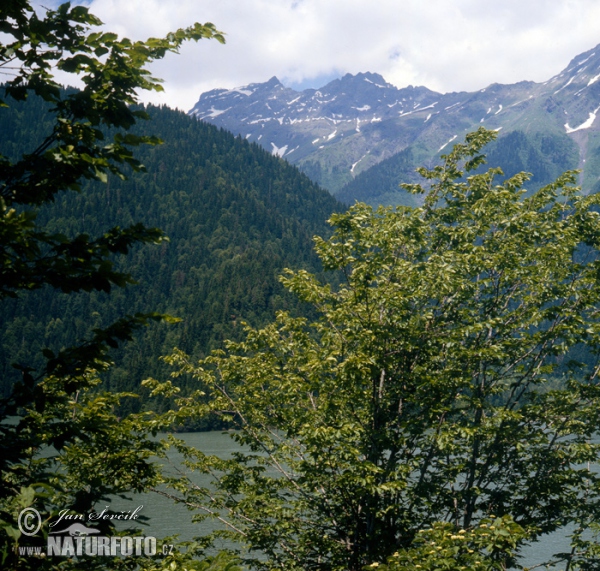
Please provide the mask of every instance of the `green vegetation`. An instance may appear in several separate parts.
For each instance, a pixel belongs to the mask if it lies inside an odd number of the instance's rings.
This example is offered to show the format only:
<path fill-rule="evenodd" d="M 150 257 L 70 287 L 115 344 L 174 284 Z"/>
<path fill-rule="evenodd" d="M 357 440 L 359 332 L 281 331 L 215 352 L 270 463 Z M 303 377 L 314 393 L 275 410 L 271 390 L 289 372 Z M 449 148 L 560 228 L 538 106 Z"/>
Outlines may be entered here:
<path fill-rule="evenodd" d="M 318 271 L 319 261 L 312 249 L 314 235 L 327 232 L 326 219 L 340 206 L 327 192 L 315 186 L 295 168 L 258 147 L 169 108 L 148 108 L 152 132 L 165 142 L 160 146 L 141 148 L 135 153 L 146 169 L 125 181 L 110 175 L 106 182 L 85 183 L 81 193 L 62 193 L 40 211 L 37 222 L 51 232 L 60 232 L 72 237 L 83 232 L 96 236 L 112 226 L 124 227 L 136 223 L 161 228 L 169 239 L 156 248 L 136 248 L 116 267 L 131 275 L 139 284 L 122 290 L 64 295 L 47 288 L 4 303 L 4 317 L 0 317 L 0 361 L 3 365 L 3 388 L 5 395 L 14 381 L 10 365 L 13 361 L 42 366 L 41 351 L 46 346 L 56 351 L 87 336 L 91 327 L 103 327 L 127 312 L 162 311 L 183 319 L 178 325 L 157 324 L 143 330 L 115 356 L 117 364 L 103 375 L 106 388 L 139 392 L 139 381 L 150 375 L 158 376 L 166 372 L 158 358 L 176 346 L 199 357 L 220 346 L 226 338 L 240 338 L 242 319 L 260 327 L 272 319 L 276 309 L 300 310 L 300 303 L 281 286 L 278 277 L 286 266 Z M 30 100 L 0 113 L 0 128 L 22 135 L 0 143 L 6 154 L 15 154 L 51 123 L 52 117 L 41 100 Z M 124 410 L 139 409 L 146 397 L 123 404 Z M 29 343 L 21 343 L 24 330 Z"/>
<path fill-rule="evenodd" d="M 133 108 L 137 89 L 161 89 L 146 69 L 147 64 L 177 50 L 184 40 L 207 38 L 223 39 L 212 24 L 197 24 L 164 37 L 136 43 L 109 33 L 89 31 L 102 23 L 82 6 L 63 5 L 38 17 L 27 0 L 13 0 L 0 6 L 0 66 L 9 77 L 0 106 L 3 112 L 15 102 L 37 96 L 54 109 L 52 127 L 23 152 L 0 156 L 0 300 L 19 297 L 24 292 L 50 287 L 69 294 L 84 291 L 109 291 L 133 281 L 127 272 L 118 269 L 112 258 L 126 254 L 136 244 L 162 242 L 162 232 L 137 224 L 124 228 L 104 229 L 95 239 L 84 233 L 71 236 L 42 228 L 36 218 L 36 208 L 54 200 L 62 190 L 80 190 L 80 180 L 107 180 L 107 175 L 123 176 L 123 166 L 138 171 L 142 168 L 131 152 L 138 145 L 158 143 L 157 138 L 126 133 L 146 113 Z M 123 317 L 104 328 L 96 328 L 84 343 L 54 351 L 45 350 L 43 364 L 37 371 L 28 364 L 20 366 L 21 379 L 0 402 L 0 564 L 3 569 L 115 569 L 132 568 L 136 563 L 118 558 L 107 561 L 103 556 L 87 560 L 28 557 L 17 550 L 47 539 L 49 527 L 41 524 L 40 535 L 35 539 L 23 533 L 30 526 L 20 527 L 20 510 L 34 506 L 44 524 L 64 508 L 80 514 L 91 512 L 96 504 L 110 495 L 142 490 L 157 481 L 157 467 L 150 459 L 162 447 L 150 437 L 156 429 L 143 415 L 116 416 L 115 411 L 125 394 L 99 391 L 97 373 L 110 367 L 109 350 L 130 339 L 136 329 L 163 316 L 153 313 Z M 80 91 L 65 93 L 52 77 L 55 68 L 79 75 L 85 87 Z M 99 522 L 101 532 L 115 534 L 111 520 Z M 29 343 L 24 329 L 21 342 Z"/>
<path fill-rule="evenodd" d="M 498 178 L 498 182 L 522 172 L 532 173 L 532 177 L 528 185 L 528 190 L 532 192 L 550 183 L 567 170 L 577 168 L 579 159 L 577 146 L 567 135 L 549 132 L 525 133 L 519 129 L 499 136 L 495 141 L 491 142 L 486 152 L 489 163 L 501 167 L 504 175 Z M 424 161 L 429 154 L 419 145 L 413 145 L 361 173 L 351 182 L 347 184 L 336 194 L 336 198 L 346 203 L 352 203 L 356 200 L 375 206 L 382 204 L 417 206 L 421 198 L 410 194 L 399 186 L 399 181 L 410 182 L 418 182 L 415 172 L 420 160 Z"/>
<path fill-rule="evenodd" d="M 232 436 L 250 449 L 228 460 L 181 446 L 195 469 L 215 477 L 209 490 L 184 479 L 170 482 L 181 500 L 224 519 L 228 527 L 222 532 L 258 555 L 251 563 L 257 569 L 360 570 L 366 565 L 403 569 L 420 556 L 423 568 L 509 569 L 522 546 L 558 529 L 572 528 L 573 551 L 554 556 L 570 569 L 598 567 L 597 523 L 600 519 L 600 475 L 589 467 L 598 461 L 600 445 L 590 443 L 600 422 L 600 392 L 597 355 L 600 348 L 598 254 L 600 239 L 599 195 L 580 197 L 571 172 L 527 197 L 523 188 L 528 176 L 520 173 L 497 185 L 500 169 L 475 174 L 484 160 L 479 150 L 496 135 L 481 128 L 452 150 L 440 167 L 419 170 L 427 185 L 404 185 L 407 190 L 424 196 L 423 207 L 373 210 L 362 203 L 330 218 L 335 232 L 329 240 L 317 240 L 317 251 L 325 269 L 342 272 L 346 279 L 337 289 L 305 271 L 288 272 L 283 283 L 319 314 L 316 319 L 295 318 L 284 312 L 264 329 L 247 328 L 246 339 L 195 364 L 179 351 L 170 358 L 179 375 L 192 375 L 209 394 L 209 401 L 182 399 L 179 417 L 219 413 L 232 420 L 240 430 Z M 585 343 L 590 363 L 573 361 L 573 350 Z"/>
<path fill-rule="evenodd" d="M 589 134 L 587 142 L 587 150 L 585 164 L 583 187 L 593 193 L 600 192 L 600 135 L 594 132 Z"/>
<path fill-rule="evenodd" d="M 424 196 L 421 207 L 374 210 L 362 203 L 331 217 L 333 235 L 315 241 L 321 266 L 343 280 L 324 282 L 306 247 L 311 235 L 338 204 L 288 165 L 247 143 L 169 110 L 137 108 L 135 90 L 160 88 L 144 67 L 189 39 L 222 38 L 212 24 L 199 24 L 158 39 L 135 43 L 90 29 L 101 23 L 83 7 L 62 6 L 38 18 L 26 0 L 14 0 L 0 8 L 0 66 L 12 72 L 0 110 L 1 127 L 17 135 L 0 148 L 0 296 L 3 318 L 2 368 L 20 358 L 19 381 L 5 385 L 0 405 L 0 553 L 2 569 L 107 569 L 239 571 L 241 560 L 226 552 L 204 559 L 199 544 L 156 558 L 29 558 L 17 549 L 48 538 L 47 524 L 38 538 L 28 537 L 17 523 L 22 508 L 35 507 L 45 525 L 63 509 L 82 515 L 110 497 L 170 484 L 174 497 L 227 525 L 215 533 L 240 543 L 245 564 L 256 569 L 346 571 L 365 569 L 506 569 L 514 565 L 522 546 L 558 529 L 572 529 L 572 551 L 553 555 L 569 569 L 599 567 L 600 475 L 590 467 L 599 460 L 600 445 L 590 443 L 600 422 L 599 349 L 600 195 L 581 197 L 570 172 L 529 195 L 524 192 L 525 173 L 505 178 L 500 168 L 483 172 L 481 149 L 496 136 L 483 128 L 468 136 L 436 168 L 419 170 L 426 184 L 404 184 L 405 191 Z M 217 417 L 240 429 L 232 434 L 247 450 L 224 460 L 172 441 L 188 458 L 187 466 L 214 476 L 213 486 L 204 489 L 186 477 L 167 478 L 152 461 L 167 445 L 152 438 L 167 427 L 195 424 Z M 166 404 L 179 393 L 178 408 L 161 415 L 123 406 L 122 400 L 137 396 L 137 381 L 156 354 L 175 343 L 181 347 L 166 360 L 176 367 L 172 381 L 145 380 L 143 389 Z M 168 319 L 155 309 L 184 314 L 176 334 L 153 326 L 110 376 L 111 352 L 150 322 Z M 539 139 L 532 151 L 519 136 L 505 150 L 514 162 L 538 160 L 544 181 L 547 155 L 565 153 L 558 141 Z M 52 77 L 52 66 L 83 77 L 83 90 L 61 90 Z M 151 115 L 165 146 L 134 148 L 159 143 L 135 125 Z M 273 277 L 285 263 L 301 269 L 287 271 L 280 291 Z M 238 337 L 196 363 L 195 359 L 227 337 Z M 97 525 L 104 535 L 119 535 L 109 519 Z M 135 294 L 122 289 L 136 278 L 141 284 Z M 262 327 L 275 307 L 288 308 Z M 136 175 L 126 183 L 123 171 L 132 168 Z"/>
<path fill-rule="evenodd" d="M 489 163 L 501 167 L 506 179 L 524 171 L 532 174 L 528 187 L 530 192 L 549 184 L 567 170 L 576 168 L 579 160 L 579 152 L 576 144 L 566 134 L 542 133 L 527 133 L 517 130 L 500 137 L 492 144 L 486 154 Z"/>
<path fill-rule="evenodd" d="M 412 195 L 400 188 L 398 181 L 406 181 L 414 179 L 416 164 L 412 148 L 409 147 L 359 174 L 339 191 L 336 196 L 341 201 L 349 204 L 358 201 L 373 205 L 392 205 L 399 204 L 417 206 L 420 198 Z"/>
<path fill-rule="evenodd" d="M 450 523 L 435 523 L 431 527 L 419 531 L 411 548 L 398 551 L 391 555 L 385 564 L 374 563 L 365 568 L 380 571 L 498 571 L 506 569 L 506 556 L 514 553 L 518 544 L 525 536 L 521 527 L 513 522 L 511 517 L 506 516 L 502 518 L 491 517 L 483 520 L 468 530 L 460 529 Z M 497 556 L 502 553 L 505 560 Z"/>

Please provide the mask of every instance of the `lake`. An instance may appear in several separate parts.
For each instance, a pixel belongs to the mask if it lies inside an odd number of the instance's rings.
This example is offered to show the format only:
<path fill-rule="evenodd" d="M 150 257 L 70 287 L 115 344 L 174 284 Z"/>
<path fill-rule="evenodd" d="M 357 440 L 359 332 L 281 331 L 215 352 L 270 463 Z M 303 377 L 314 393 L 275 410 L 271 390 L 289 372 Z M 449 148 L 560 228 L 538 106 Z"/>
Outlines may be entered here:
<path fill-rule="evenodd" d="M 125 500 L 118 498 L 113 499 L 110 504 L 110 510 L 132 510 L 143 504 L 140 513 L 148 518 L 148 526 L 144 527 L 143 534 L 160 538 L 170 535 L 178 534 L 180 540 L 191 540 L 195 536 L 204 536 L 214 529 L 214 523 L 210 520 L 198 523 L 193 523 L 192 518 L 195 512 L 190 511 L 186 507 L 156 493 L 135 494 L 132 500 Z M 213 454 L 223 457 L 227 457 L 232 453 L 240 450 L 240 446 L 225 432 L 201 432 L 199 433 L 183 433 L 176 436 L 186 443 L 201 450 L 206 454 Z M 545 537 L 534 545 L 526 547 L 520 560 L 521 565 L 530 566 L 547 559 L 554 553 L 569 550 L 569 540 L 567 536 L 568 531 L 562 530 Z M 182 459 L 176 451 L 172 450 L 169 455 L 169 461 L 174 467 L 179 465 Z M 204 485 L 208 481 L 203 479 L 203 475 L 195 474 L 196 482 Z M 123 521 L 118 527 L 127 527 Z"/>

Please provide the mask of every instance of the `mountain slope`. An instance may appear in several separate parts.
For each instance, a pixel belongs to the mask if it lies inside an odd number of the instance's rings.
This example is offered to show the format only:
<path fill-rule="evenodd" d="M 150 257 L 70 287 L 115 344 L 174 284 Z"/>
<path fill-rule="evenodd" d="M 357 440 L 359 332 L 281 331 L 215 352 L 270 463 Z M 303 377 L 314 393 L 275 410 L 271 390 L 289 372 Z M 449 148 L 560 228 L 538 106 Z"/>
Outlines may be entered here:
<path fill-rule="evenodd" d="M 345 200 L 361 197 L 361 191 L 354 192 L 353 180 L 372 167 L 406 149 L 411 148 L 414 166 L 432 161 L 454 141 L 481 125 L 502 131 L 501 135 L 519 130 L 528 138 L 528 146 L 537 147 L 540 137 L 548 137 L 553 141 L 550 147 L 568 147 L 568 168 L 581 168 L 583 189 L 589 191 L 600 179 L 600 121 L 595 121 L 600 108 L 600 46 L 572 59 L 565 70 L 544 83 L 525 82 L 509 85 L 492 84 L 481 91 L 439 94 L 422 87 L 395 88 L 377 74 L 347 75 L 317 90 L 294 91 L 284 87 L 275 77 L 265 84 L 254 84 L 235 90 L 214 90 L 203 94 L 189 113 L 239 134 L 297 165 L 312 178 L 336 194 L 347 184 L 339 196 Z M 578 150 L 578 157 L 573 157 L 574 144 Z M 381 194 L 389 194 L 387 186 Z M 385 167 L 393 172 L 396 167 Z M 380 172 L 374 179 L 381 180 Z"/>
<path fill-rule="evenodd" d="M 254 84 L 234 90 L 214 90 L 202 95 L 190 114 L 236 133 L 295 164 L 315 180 L 334 191 L 361 171 L 404 148 L 414 140 L 416 133 L 408 129 L 392 140 L 387 132 L 388 121 L 399 114 L 410 115 L 417 109 L 427 109 L 436 104 L 439 95 L 427 89 L 410 87 L 400 90 L 389 84 L 378 74 L 365 73 L 354 76 L 348 74 L 339 80 L 335 80 L 318 90 L 309 89 L 300 93 L 284 87 L 275 77 L 263 84 Z M 389 141 L 381 146 L 382 139 Z"/>
<path fill-rule="evenodd" d="M 106 184 L 88 184 L 80 194 L 69 192 L 60 195 L 53 206 L 39 213 L 39 218 L 49 229 L 69 234 L 84 232 L 95 236 L 115 225 L 123 226 L 138 222 L 162 228 L 171 240 L 157 247 L 139 247 L 127 259 L 125 267 L 140 284 L 107 295 L 98 293 L 65 296 L 50 290 L 35 291 L 17 300 L 6 300 L 0 312 L 0 369 L 4 386 L 10 381 L 11 361 L 36 366 L 36 356 L 45 345 L 56 349 L 86 337 L 90 327 L 103 326 L 125 314 L 140 311 L 164 311 L 183 318 L 178 325 L 149 327 L 135 343 L 127 345 L 107 383 L 122 390 L 134 389 L 142 378 L 160 373 L 159 356 L 170 352 L 175 345 L 196 357 L 221 344 L 224 339 L 239 337 L 242 319 L 257 326 L 272 319 L 276 309 L 302 310 L 292 296 L 288 296 L 277 279 L 284 267 L 320 269 L 313 251 L 312 235 L 328 233 L 327 217 L 341 205 L 290 164 L 231 134 L 167 108 L 149 108 L 153 119 L 141 127 L 166 141 L 159 147 L 141 148 L 137 154 L 148 170 L 123 181 L 113 176 Z M 44 106 L 35 101 L 0 110 L 0 151 L 14 153 L 30 146 L 44 129 Z M 25 338 L 38 340 L 32 345 L 24 346 L 21 341 L 24 330 L 29 332 Z"/>

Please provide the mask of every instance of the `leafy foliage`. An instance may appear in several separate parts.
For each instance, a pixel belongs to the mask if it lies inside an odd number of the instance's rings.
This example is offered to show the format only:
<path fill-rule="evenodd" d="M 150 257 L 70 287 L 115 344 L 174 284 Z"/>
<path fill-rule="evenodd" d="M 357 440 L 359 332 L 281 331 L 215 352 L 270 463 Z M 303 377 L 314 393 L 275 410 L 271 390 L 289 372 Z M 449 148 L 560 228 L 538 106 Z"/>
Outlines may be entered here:
<path fill-rule="evenodd" d="M 12 0 L 0 6 L 0 69 L 11 78 L 4 86 L 3 108 L 34 95 L 49 103 L 55 116 L 50 132 L 24 153 L 0 158 L 0 301 L 46 285 L 66 292 L 107 291 L 132 281 L 127 272 L 116 271 L 112 256 L 126 254 L 135 243 L 160 243 L 162 232 L 136 224 L 124 229 L 114 227 L 94 239 L 83 233 L 71 237 L 41 229 L 36 220 L 36 208 L 51 201 L 63 190 L 80 190 L 80 180 L 106 180 L 108 173 L 122 177 L 125 166 L 140 171 L 143 166 L 133 157 L 132 149 L 142 144 L 157 144 L 159 139 L 125 132 L 147 114 L 132 108 L 138 89 L 162 89 L 145 67 L 150 62 L 178 49 L 184 40 L 207 38 L 224 39 L 212 24 L 197 24 L 159 39 L 137 42 L 118 38 L 115 34 L 89 31 L 102 23 L 83 6 L 72 7 L 67 3 L 38 17 L 27 0 Z M 143 489 L 156 480 L 156 469 L 149 459 L 161 446 L 152 440 L 144 414 L 118 418 L 114 411 L 122 398 L 133 395 L 98 392 L 96 373 L 110 366 L 109 350 L 130 339 L 134 330 L 163 316 L 147 313 L 122 318 L 106 328 L 96 328 L 88 342 L 45 354 L 45 364 L 38 370 L 21 365 L 22 379 L 7 398 L 0 400 L 1 474 L 3 485 L 0 491 L 0 556 L 3 569 L 27 568 L 33 563 L 16 550 L 30 541 L 16 526 L 20 509 L 35 505 L 45 521 L 61 509 L 72 509 L 80 513 L 90 511 L 96 502 L 110 494 Z M 79 75 L 85 86 L 81 91 L 63 91 L 53 77 L 54 69 Z M 62 568 L 105 568 L 106 561 L 79 562 L 68 560 L 59 563 Z M 35 568 L 56 568 L 55 562 L 36 558 Z M 129 567 L 133 564 L 116 560 L 112 568 Z M 104 140 L 108 131 L 112 133 L 111 141 Z M 106 521 L 104 531 L 113 527 Z"/>
<path fill-rule="evenodd" d="M 436 523 L 430 528 L 421 530 L 415 539 L 413 548 L 397 552 L 389 557 L 386 564 L 373 563 L 365 568 L 380 571 L 393 571 L 398 570 L 409 571 L 443 571 L 491 571 L 506 569 L 502 558 L 493 555 L 500 553 L 505 557 L 507 553 L 512 553 L 523 535 L 522 529 L 508 517 L 484 519 L 471 530 L 457 529 L 450 523 Z"/>
<path fill-rule="evenodd" d="M 79 190 L 81 178 L 106 180 L 107 172 L 123 177 L 122 164 L 139 171 L 141 164 L 132 156 L 132 148 L 144 143 L 156 144 L 159 139 L 142 135 L 122 134 L 140 118 L 147 118 L 145 112 L 130 108 L 136 101 L 135 89 L 161 89 L 160 83 L 143 67 L 149 62 L 177 49 L 185 39 L 222 38 L 212 24 L 204 25 L 197 24 L 186 30 L 180 30 L 164 39 L 151 39 L 146 43 L 119 39 L 112 33 L 87 33 L 89 26 L 98 26 L 102 23 L 83 6 L 70 7 L 67 2 L 40 19 L 25 0 L 6 3 L 0 11 L 0 30 L 10 38 L 0 47 L 0 66 L 14 71 L 14 76 L 4 87 L 6 96 L 0 104 L 8 106 L 8 99 L 25 100 L 32 93 L 51 103 L 56 116 L 52 131 L 34 148 L 15 161 L 0 157 L 0 205 L 2 216 L 0 240 L 1 293 L 3 297 L 24 289 L 31 289 L 47 283 L 68 292 L 94 289 L 109 290 L 112 284 L 123 286 L 127 281 L 126 275 L 113 271 L 107 253 L 126 253 L 132 243 L 142 241 L 157 242 L 161 232 L 134 226 L 126 230 L 114 229 L 97 240 L 91 240 L 85 235 L 69 240 L 60 234 L 48 234 L 36 228 L 34 212 L 14 209 L 18 205 L 39 205 L 52 200 L 60 190 Z M 64 71 L 80 75 L 86 87 L 78 92 L 63 92 L 52 76 L 52 66 Z M 111 142 L 106 144 L 102 127 L 117 128 Z"/>
<path fill-rule="evenodd" d="M 193 468 L 214 476 L 214 486 L 204 489 L 187 480 L 170 482 L 182 499 L 225 523 L 223 532 L 262 555 L 251 562 L 256 568 L 350 570 L 421 552 L 420 530 L 441 538 L 463 529 L 490 560 L 481 568 L 506 568 L 524 544 L 572 523 L 579 530 L 572 553 L 557 555 L 571 565 L 595 564 L 593 544 L 580 541 L 600 515 L 600 480 L 589 464 L 598 461 L 599 445 L 591 442 L 600 420 L 597 351 L 600 339 L 598 326 L 600 218 L 596 211 L 600 196 L 581 197 L 573 184 L 575 173 L 568 173 L 526 198 L 523 187 L 529 176 L 522 173 L 495 185 L 500 168 L 473 174 L 485 161 L 479 150 L 496 135 L 481 128 L 443 157 L 444 163 L 431 170 L 419 169 L 427 185 L 406 185 L 407 190 L 425 194 L 423 207 L 373 210 L 362 203 L 330 218 L 335 232 L 329 240 L 317 240 L 317 251 L 326 269 L 343 272 L 346 281 L 337 289 L 304 271 L 288 272 L 283 281 L 288 288 L 318 311 L 319 318 L 309 321 L 280 312 L 277 321 L 260 330 L 248 328 L 246 338 L 194 365 L 181 351 L 170 357 L 180 374 L 193 375 L 209 390 L 210 403 L 182 399 L 179 418 L 216 412 L 235 420 L 240 431 L 232 435 L 248 450 L 230 459 L 219 459 L 182 446 Z M 499 517 L 510 534 L 506 543 L 482 542 L 479 531 L 491 516 Z M 585 344 L 589 361 L 575 363 L 573 350 Z"/>

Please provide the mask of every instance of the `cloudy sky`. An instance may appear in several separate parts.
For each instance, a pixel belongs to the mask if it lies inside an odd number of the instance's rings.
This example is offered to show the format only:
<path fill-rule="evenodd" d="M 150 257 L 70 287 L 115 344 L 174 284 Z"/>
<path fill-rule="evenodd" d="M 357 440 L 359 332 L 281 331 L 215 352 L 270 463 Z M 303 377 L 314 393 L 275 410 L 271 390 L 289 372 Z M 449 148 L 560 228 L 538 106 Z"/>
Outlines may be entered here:
<path fill-rule="evenodd" d="M 229 88 L 266 80 L 275 75 L 286 85 L 298 89 L 323 86 L 327 81 L 348 73 L 377 72 L 395 86 L 423 85 L 440 92 L 480 89 L 494 82 L 511 83 L 523 80 L 545 81 L 562 70 L 572 58 L 600 44 L 600 2 L 595 0 L 90 0 L 90 10 L 104 21 L 108 29 L 134 39 L 158 36 L 196 21 L 213 23 L 226 34 L 227 45 L 205 40 L 184 46 L 179 55 L 170 55 L 151 69 L 164 80 L 165 94 L 145 99 L 189 110 L 202 92 L 219 87 Z"/>

